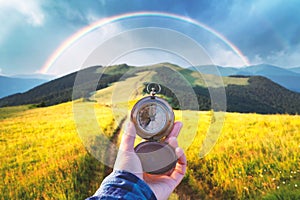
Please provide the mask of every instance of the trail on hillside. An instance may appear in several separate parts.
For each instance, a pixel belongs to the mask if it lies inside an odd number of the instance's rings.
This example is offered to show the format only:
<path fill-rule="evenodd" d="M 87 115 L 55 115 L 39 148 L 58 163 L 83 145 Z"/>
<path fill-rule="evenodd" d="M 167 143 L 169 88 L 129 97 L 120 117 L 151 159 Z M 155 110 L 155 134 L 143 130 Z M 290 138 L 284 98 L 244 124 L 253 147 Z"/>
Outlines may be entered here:
<path fill-rule="evenodd" d="M 113 145 L 110 144 L 115 144 L 116 147 L 118 144 L 117 145 L 118 138 L 119 136 L 125 121 L 126 121 L 127 117 L 127 115 L 120 120 L 120 122 L 116 128 L 113 132 L 112 137 L 111 135 L 110 141 L 107 145 L 105 150 L 106 154 L 105 160 L 108 161 L 105 163 L 114 163 L 115 159 L 116 159 L 117 153 L 114 148 L 112 148 Z M 104 177 L 105 177 L 111 173 L 113 169 L 109 166 L 105 165 L 104 170 Z"/>

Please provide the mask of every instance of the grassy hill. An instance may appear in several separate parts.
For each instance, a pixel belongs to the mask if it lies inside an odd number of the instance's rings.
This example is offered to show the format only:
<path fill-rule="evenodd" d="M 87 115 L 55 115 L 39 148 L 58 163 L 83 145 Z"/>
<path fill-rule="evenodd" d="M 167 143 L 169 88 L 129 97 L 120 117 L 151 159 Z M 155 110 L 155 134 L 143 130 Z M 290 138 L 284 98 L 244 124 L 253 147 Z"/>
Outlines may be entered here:
<path fill-rule="evenodd" d="M 182 183 L 177 189 L 172 198 L 177 199 L 299 199 L 300 171 L 299 165 L 300 159 L 300 139 L 299 135 L 300 125 L 300 116 L 226 113 L 221 135 L 217 143 L 210 153 L 204 158 L 199 157 L 203 140 L 214 120 L 212 111 L 199 112 L 195 111 L 175 111 L 176 119 L 181 119 L 182 115 L 200 122 L 196 128 L 190 119 L 185 122 L 179 138 L 179 144 L 184 147 L 188 158 L 188 171 Z M 117 126 L 111 103 L 83 102 L 78 101 L 73 104 L 71 102 L 43 108 L 36 108 L 30 109 L 26 106 L 0 108 L 0 157 L 1 161 L 0 170 L 2 184 L 0 184 L 0 199 L 83 199 L 93 194 L 110 169 L 103 165 L 86 151 L 77 133 L 79 127 L 75 125 L 73 108 L 74 104 L 81 106 L 93 106 L 99 129 L 109 138 L 118 137 Z M 187 144 L 187 138 L 196 129 L 196 137 Z M 90 123 L 85 113 L 81 118 L 88 124 Z M 84 131 L 92 131 L 88 125 Z"/>
<path fill-rule="evenodd" d="M 0 106 L 11 106 L 29 104 L 35 104 L 38 106 L 46 106 L 53 105 L 69 101 L 73 100 L 71 99 L 85 98 L 89 97 L 91 92 L 107 87 L 111 83 L 118 81 L 126 71 L 132 67 L 125 65 L 110 66 L 109 68 L 105 68 L 101 66 L 95 66 L 84 69 L 77 72 L 72 73 L 62 77 L 43 84 L 36 87 L 24 93 L 20 93 L 13 95 L 0 99 Z M 80 92 L 76 93 L 73 92 L 75 83 L 77 83 L 78 91 L 80 88 Z M 81 79 L 75 79 L 79 75 Z M 101 80 L 99 81 L 100 76 L 101 76 Z"/>
<path fill-rule="evenodd" d="M 222 90 L 225 89 L 224 104 L 226 101 L 227 111 L 248 113 L 251 112 L 267 114 L 276 113 L 286 113 L 293 114 L 300 113 L 300 94 L 290 91 L 266 78 L 253 76 L 255 77 L 238 76 L 230 77 L 220 77 L 213 75 L 199 73 L 189 69 L 184 69 L 178 66 L 168 63 L 162 63 L 156 65 L 141 67 L 136 67 L 125 65 L 127 64 L 106 67 L 96 66 L 84 69 L 41 85 L 27 92 L 14 95 L 0 99 L 0 107 L 28 104 L 34 104 L 38 107 L 53 105 L 81 98 L 88 100 L 92 100 L 94 95 L 98 90 L 106 88 L 108 93 L 112 90 L 111 85 L 118 85 L 121 92 L 116 92 L 119 98 L 114 98 L 114 101 L 118 99 L 131 98 L 122 91 L 127 90 L 127 94 L 135 91 L 136 95 L 142 95 L 145 91 L 145 83 L 150 82 L 155 82 L 162 85 L 162 90 L 161 94 L 165 96 L 174 109 L 208 110 L 212 109 L 211 102 L 211 92 L 222 94 Z M 130 88 L 126 84 L 132 76 L 134 81 Z M 194 94 L 196 95 L 196 99 L 191 98 Z M 190 105 L 194 105 L 197 100 L 197 105 L 188 107 Z"/>
<path fill-rule="evenodd" d="M 49 98 L 49 102 L 55 99 L 57 105 L 42 107 L 27 105 L 0 108 L 0 171 L 2 183 L 0 187 L 0 199 L 83 199 L 93 194 L 104 178 L 112 169 L 98 161 L 95 156 L 104 156 L 110 160 L 114 160 L 115 152 L 110 151 L 107 143 L 103 142 L 103 138 L 118 146 L 120 135 L 120 128 L 133 105 L 145 92 L 145 82 L 153 82 L 163 83 L 162 93 L 174 107 L 178 106 L 178 99 L 190 102 L 190 96 L 186 95 L 189 85 L 195 91 L 204 111 L 186 110 L 175 110 L 176 120 L 182 120 L 184 125 L 179 137 L 179 143 L 185 150 L 188 160 L 188 171 L 183 181 L 172 196 L 172 199 L 300 199 L 300 134 L 300 116 L 293 112 L 300 108 L 297 94 L 289 91 L 263 77 L 227 77 L 223 79 L 228 102 L 228 110 L 234 111 L 239 107 L 242 111 L 267 113 L 271 110 L 282 113 L 289 112 L 296 115 L 278 114 L 270 115 L 233 113 L 223 113 L 210 110 L 209 93 L 206 84 L 218 91 L 220 84 L 214 82 L 215 77 L 211 75 L 201 79 L 198 73 L 169 64 L 164 63 L 158 65 L 139 68 L 127 66 L 112 66 L 105 71 L 102 82 L 96 83 L 97 91 L 89 94 L 91 85 L 81 81 L 76 87 L 82 87 L 84 95 L 76 101 L 58 104 L 58 100 L 54 97 L 64 91 L 66 95 L 74 86 L 75 73 L 40 86 L 25 95 L 29 95 L 25 100 L 35 97 Z M 218 123 L 218 114 L 224 114 L 225 118 L 220 125 L 221 134 L 216 144 L 207 155 L 203 157 L 206 146 L 213 138 L 216 131 L 213 127 Z M 97 66 L 87 69 L 82 73 L 82 77 L 97 77 L 103 68 Z M 176 93 L 171 92 L 171 87 L 176 87 Z"/>

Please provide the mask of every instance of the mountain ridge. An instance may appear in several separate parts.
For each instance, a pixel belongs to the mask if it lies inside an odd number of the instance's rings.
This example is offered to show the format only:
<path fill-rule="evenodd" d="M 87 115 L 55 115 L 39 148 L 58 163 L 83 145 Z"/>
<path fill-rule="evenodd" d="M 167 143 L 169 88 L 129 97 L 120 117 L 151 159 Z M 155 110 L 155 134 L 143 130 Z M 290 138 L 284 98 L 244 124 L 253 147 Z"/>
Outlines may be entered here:
<path fill-rule="evenodd" d="M 238 68 L 217 66 L 209 65 L 196 66 L 195 69 L 200 72 L 206 74 L 211 74 L 225 76 L 234 76 L 238 75 L 249 76 L 263 76 L 270 79 L 271 80 L 292 91 L 300 93 L 300 74 L 289 69 L 285 69 L 277 66 L 265 64 L 260 64 L 258 65 L 253 65 L 251 66 Z M 298 69 L 299 68 L 294 69 L 297 71 Z"/>
<path fill-rule="evenodd" d="M 289 70 L 300 74 L 300 67 L 294 67 L 292 68 L 287 69 Z"/>
<path fill-rule="evenodd" d="M 14 78 L 29 79 L 39 79 L 48 81 L 52 80 L 57 76 L 53 75 L 43 74 L 37 73 L 33 73 L 35 74 L 18 74 L 10 76 L 8 77 Z"/>
<path fill-rule="evenodd" d="M 30 89 L 46 82 L 48 81 L 43 79 L 29 78 L 20 78 L 4 76 L 0 75 L 0 86 L 4 86 L 5 87 L 0 87 L 0 98 L 11 95 L 15 93 L 24 92 L 30 90 Z"/>
<path fill-rule="evenodd" d="M 78 71 L 48 82 L 34 88 L 26 92 L 13 95 L 0 99 L 0 107 L 27 104 L 34 104 L 38 106 L 45 106 L 52 105 L 81 98 L 88 100 L 94 92 L 106 88 L 112 84 L 124 81 L 129 77 L 139 76 L 140 72 L 156 71 L 156 75 L 151 75 L 147 80 L 158 82 L 166 80 L 171 85 L 179 88 L 179 93 L 175 95 L 170 88 L 163 86 L 163 92 L 162 93 L 173 107 L 175 109 L 181 109 L 177 96 L 181 96 L 188 105 L 190 98 L 186 94 L 186 90 L 181 83 L 185 81 L 190 85 L 196 94 L 200 110 L 211 110 L 210 90 L 217 92 L 224 86 L 227 100 L 227 111 L 234 112 L 250 112 L 267 114 L 282 113 L 296 114 L 300 112 L 300 94 L 288 90 L 280 85 L 273 82 L 267 78 L 259 76 L 251 76 L 223 77 L 223 80 L 226 80 L 225 85 L 215 85 L 209 90 L 203 79 L 202 75 L 189 69 L 185 69 L 175 65 L 163 63 L 153 66 L 138 67 L 130 66 L 125 64 L 106 67 L 98 66 L 91 67 Z M 214 74 L 207 77 L 208 82 L 215 80 Z M 82 82 L 76 79 L 77 74 L 81 74 Z M 178 77 L 183 77 L 181 82 Z M 139 81 L 139 77 L 135 78 Z M 99 75 L 101 78 L 99 82 Z"/>

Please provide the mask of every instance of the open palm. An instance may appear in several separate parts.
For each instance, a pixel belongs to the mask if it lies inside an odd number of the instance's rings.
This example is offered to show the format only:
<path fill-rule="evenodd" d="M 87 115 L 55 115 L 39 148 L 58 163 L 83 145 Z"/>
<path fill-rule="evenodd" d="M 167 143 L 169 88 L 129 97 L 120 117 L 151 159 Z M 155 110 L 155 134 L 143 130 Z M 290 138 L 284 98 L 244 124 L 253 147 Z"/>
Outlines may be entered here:
<path fill-rule="evenodd" d="M 186 171 L 186 167 L 187 163 L 185 155 L 182 149 L 178 146 L 177 137 L 180 131 L 182 126 L 182 122 L 175 122 L 173 129 L 166 140 L 175 150 L 178 160 L 175 169 L 167 174 L 159 175 L 154 175 L 146 173 L 143 173 L 142 165 L 138 157 L 134 151 L 134 144 L 136 133 L 135 127 L 132 122 L 128 122 L 128 124 L 124 132 L 121 142 L 120 147 L 117 158 L 115 164 L 114 169 L 121 170 L 125 170 L 134 174 L 147 183 L 154 193 L 158 200 L 163 200 L 167 199 L 170 195 L 183 178 Z"/>

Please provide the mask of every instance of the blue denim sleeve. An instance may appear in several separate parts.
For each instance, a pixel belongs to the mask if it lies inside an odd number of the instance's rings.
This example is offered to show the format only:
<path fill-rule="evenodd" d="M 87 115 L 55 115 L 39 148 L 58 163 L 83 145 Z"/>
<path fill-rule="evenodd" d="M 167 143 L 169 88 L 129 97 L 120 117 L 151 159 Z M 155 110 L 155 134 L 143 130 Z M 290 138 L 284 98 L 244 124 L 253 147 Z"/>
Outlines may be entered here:
<path fill-rule="evenodd" d="M 147 184 L 142 180 L 133 174 L 126 171 L 121 171 L 117 170 L 119 171 L 114 171 L 108 176 L 104 179 L 100 187 L 93 196 L 86 199 L 87 200 L 121 200 L 119 199 L 128 200 L 157 200 L 153 192 Z"/>

